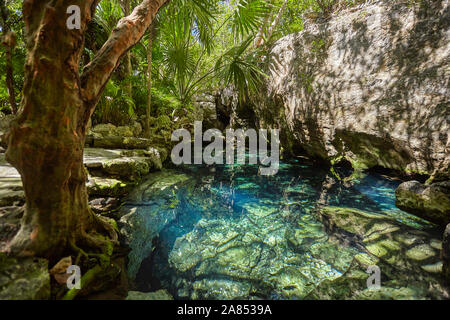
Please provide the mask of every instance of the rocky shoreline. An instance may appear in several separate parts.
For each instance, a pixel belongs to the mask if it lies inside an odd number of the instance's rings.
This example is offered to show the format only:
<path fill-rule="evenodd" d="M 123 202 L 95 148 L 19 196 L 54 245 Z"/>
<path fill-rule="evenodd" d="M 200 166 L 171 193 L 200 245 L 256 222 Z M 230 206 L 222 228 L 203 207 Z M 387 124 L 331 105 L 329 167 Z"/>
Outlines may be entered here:
<path fill-rule="evenodd" d="M 138 136 L 143 132 L 139 123 L 130 126 L 117 127 L 111 124 L 99 125 L 91 129 L 87 139 L 87 146 L 84 151 L 84 162 L 88 178 L 87 186 L 91 208 L 96 213 L 108 218 L 119 220 L 120 216 L 119 210 L 123 203 L 125 197 L 138 185 L 142 178 L 153 172 L 161 171 L 163 162 L 167 159 L 168 152 L 161 144 Z M 49 299 L 52 295 L 54 290 L 53 286 L 59 287 L 49 272 L 50 267 L 46 259 L 22 258 L 8 257 L 5 253 L 0 253 L 0 299 Z M 1 152 L 0 160 L 0 248 L 4 248 L 19 230 L 25 202 L 25 197 L 19 173 L 5 160 L 5 154 Z M 91 284 L 92 290 L 83 294 L 91 294 L 105 288 L 110 290 L 119 287 L 120 294 L 113 297 L 123 298 L 127 297 L 128 280 L 121 273 L 125 274 L 127 246 L 125 244 L 115 259 L 115 264 L 123 266 L 111 272 L 116 275 L 102 280 L 106 282 L 98 288 Z M 155 149 L 150 145 L 158 145 Z M 132 293 L 132 297 L 139 293 Z"/>

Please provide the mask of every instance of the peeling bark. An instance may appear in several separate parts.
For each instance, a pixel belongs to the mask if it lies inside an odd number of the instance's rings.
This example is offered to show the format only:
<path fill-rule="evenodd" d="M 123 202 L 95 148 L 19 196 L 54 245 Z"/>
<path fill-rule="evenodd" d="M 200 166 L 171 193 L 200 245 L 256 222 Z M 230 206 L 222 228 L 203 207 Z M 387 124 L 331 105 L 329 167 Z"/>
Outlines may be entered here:
<path fill-rule="evenodd" d="M 86 185 L 87 176 L 83 164 L 83 151 L 87 125 L 106 83 L 122 57 L 141 38 L 165 0 L 145 0 L 127 17 L 120 21 L 108 40 L 80 77 L 79 72 L 79 62 L 84 48 L 84 36 L 99 0 L 63 0 L 59 1 L 41 0 L 26 0 L 23 7 L 26 40 L 28 51 L 25 69 L 25 82 L 22 106 L 17 118 L 7 135 L 8 147 L 5 158 L 20 172 L 26 197 L 26 209 L 20 231 L 10 244 L 8 250 L 19 255 L 33 255 L 55 260 L 66 252 L 81 251 L 85 248 L 102 253 L 109 250 L 111 243 L 117 236 L 111 226 L 94 214 L 89 207 Z M 68 30 L 66 26 L 66 8 L 71 5 L 79 5 L 82 15 L 81 30 Z"/>

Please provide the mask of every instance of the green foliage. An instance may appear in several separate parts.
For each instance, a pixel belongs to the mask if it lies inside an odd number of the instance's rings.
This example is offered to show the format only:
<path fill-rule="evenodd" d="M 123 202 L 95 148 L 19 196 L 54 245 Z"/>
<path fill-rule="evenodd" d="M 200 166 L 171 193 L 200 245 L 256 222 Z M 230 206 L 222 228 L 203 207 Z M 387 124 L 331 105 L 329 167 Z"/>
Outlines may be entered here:
<path fill-rule="evenodd" d="M 97 106 L 96 112 L 93 117 L 93 123 L 111 123 L 117 125 L 124 125 L 129 123 L 135 116 L 135 110 L 136 106 L 132 97 L 128 96 L 123 83 L 116 83 L 112 80 L 110 80 L 105 87 L 103 94 Z"/>
<path fill-rule="evenodd" d="M 268 31 L 286 0 L 172 0 L 159 11 L 153 26 L 154 34 L 150 45 L 148 33 L 129 53 L 132 67 L 131 75 L 127 75 L 122 64 L 114 72 L 104 91 L 93 117 L 94 123 L 109 122 L 119 125 L 128 123 L 132 119 L 142 119 L 146 113 L 148 94 L 147 83 L 148 49 L 151 44 L 152 55 L 151 68 L 152 72 L 151 107 L 152 127 L 166 129 L 178 126 L 192 118 L 191 100 L 196 94 L 207 91 L 211 92 L 224 86 L 233 86 L 244 97 L 257 90 L 265 76 L 260 68 L 273 42 L 284 35 L 302 30 L 306 19 L 316 19 L 325 18 L 335 11 L 364 2 L 366 0 L 289 0 L 278 24 L 269 37 Z M 80 68 L 89 63 L 108 38 L 119 20 L 124 16 L 119 0 L 102 0 L 97 7 L 96 14 L 87 31 L 84 51 Z M 16 32 L 18 40 L 13 55 L 14 78 L 17 101 L 21 99 L 21 93 L 24 81 L 25 46 L 22 36 L 24 27 L 21 15 L 22 0 L 4 0 L 11 13 L 8 22 L 12 30 Z M 5 78 L 5 59 L 4 48 L 0 45 L 0 110 L 8 110 L 9 106 Z M 254 38 L 261 33 L 265 41 L 265 45 L 255 50 Z M 317 55 L 322 51 L 324 44 L 319 42 L 314 44 L 312 49 Z M 127 94 L 126 87 L 130 83 L 132 88 L 132 95 Z M 133 7 L 141 1 L 131 0 Z"/>
<path fill-rule="evenodd" d="M 257 60 L 258 54 L 252 54 L 244 55 L 245 52 L 253 42 L 253 37 L 249 37 L 236 47 L 233 47 L 224 53 L 217 61 L 215 68 L 217 74 L 225 83 L 233 85 L 240 93 L 242 98 L 248 94 L 248 93 L 256 91 L 262 80 L 265 75 L 257 65 L 258 59 Z"/>
<path fill-rule="evenodd" d="M 2 37 L 5 29 L 8 29 L 16 34 L 16 45 L 12 52 L 13 77 L 14 79 L 14 90 L 17 104 L 21 98 L 21 94 L 24 82 L 24 67 L 26 55 L 25 45 L 23 39 L 23 35 L 24 23 L 22 19 L 22 1 L 16 0 L 4 0 L 3 6 L 5 4 L 7 11 L 7 17 L 5 22 L 0 16 L 0 38 Z M 5 47 L 0 44 L 0 111 L 10 113 L 9 94 L 6 85 L 6 60 Z"/>
<path fill-rule="evenodd" d="M 252 35 L 258 31 L 264 18 L 268 12 L 268 5 L 267 1 L 263 0 L 239 0 L 233 12 L 231 25 L 234 37 L 237 41 L 243 37 Z"/>

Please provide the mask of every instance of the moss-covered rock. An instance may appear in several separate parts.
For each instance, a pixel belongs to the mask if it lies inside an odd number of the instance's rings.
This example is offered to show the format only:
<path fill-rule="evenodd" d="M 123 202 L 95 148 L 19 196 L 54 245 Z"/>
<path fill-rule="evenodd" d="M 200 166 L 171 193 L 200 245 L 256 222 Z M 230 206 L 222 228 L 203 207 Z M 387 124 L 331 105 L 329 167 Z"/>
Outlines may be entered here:
<path fill-rule="evenodd" d="M 437 182 L 430 185 L 424 185 L 417 181 L 409 181 L 403 183 L 397 188 L 395 193 L 396 197 L 396 206 L 405 211 L 409 212 L 442 226 L 446 226 L 450 221 L 450 181 Z"/>
<path fill-rule="evenodd" d="M 7 257 L 5 253 L 0 253 L 0 300 L 46 300 L 50 298 L 50 276 L 48 270 L 48 261 L 44 259 L 30 258 L 23 258 Z"/>
<path fill-rule="evenodd" d="M 149 173 L 150 169 L 148 161 L 146 158 L 140 157 L 129 158 L 125 157 L 107 161 L 103 165 L 103 169 L 107 174 L 124 178 L 127 180 L 134 181 L 139 180 L 143 176 Z"/>
<path fill-rule="evenodd" d="M 143 138 L 130 137 L 114 136 L 103 137 L 93 138 L 91 142 L 91 146 L 95 148 L 118 149 L 145 149 L 149 148 L 152 144 L 151 140 Z"/>
<path fill-rule="evenodd" d="M 3 207 L 15 205 L 22 205 L 25 201 L 25 195 L 22 186 L 22 182 L 20 178 L 10 178 L 6 177 L 4 178 L 0 178 L 0 207 Z"/>
<path fill-rule="evenodd" d="M 120 180 L 109 178 L 93 177 L 89 177 L 89 180 L 87 184 L 87 189 L 90 196 L 103 196 L 120 197 L 128 194 L 132 190 L 136 183 L 129 182 L 125 182 Z"/>

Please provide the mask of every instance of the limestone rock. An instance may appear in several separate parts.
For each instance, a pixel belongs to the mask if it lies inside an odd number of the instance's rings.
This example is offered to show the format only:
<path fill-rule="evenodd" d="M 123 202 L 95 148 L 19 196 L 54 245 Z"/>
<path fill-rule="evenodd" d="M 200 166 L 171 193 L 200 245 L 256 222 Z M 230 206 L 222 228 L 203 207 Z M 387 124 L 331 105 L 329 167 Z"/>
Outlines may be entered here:
<path fill-rule="evenodd" d="M 412 3 L 384 0 L 341 11 L 323 23 L 305 22 L 303 32 L 288 35 L 276 41 L 266 62 L 269 76 L 266 83 L 254 101 L 254 109 L 261 128 L 281 127 L 280 137 L 283 147 L 294 152 L 298 146 L 310 154 L 330 161 L 339 157 L 347 159 L 354 167 L 363 169 L 379 166 L 409 172 L 431 174 L 450 155 L 447 148 L 449 128 L 448 115 L 450 94 L 448 61 L 450 57 L 449 2 L 444 0 L 426 0 Z"/>
<path fill-rule="evenodd" d="M 115 135 L 115 132 L 117 128 L 115 125 L 111 124 L 98 124 L 90 129 L 91 132 L 99 134 L 99 135 L 104 137 L 106 136 L 110 136 Z"/>
<path fill-rule="evenodd" d="M 191 299 L 253 299 L 256 294 L 262 297 L 297 299 L 303 298 L 323 280 L 337 278 L 348 268 L 357 251 L 351 248 L 337 247 L 337 242 L 328 242 L 326 234 L 320 224 L 306 218 L 299 226 L 297 230 L 289 231 L 278 215 L 260 216 L 256 215 L 233 221 L 218 219 L 201 219 L 192 231 L 177 239 L 169 256 L 169 263 L 179 276 L 188 278 L 193 274 L 198 280 L 180 290 L 190 292 Z M 303 240 L 289 243 L 296 233 Z M 338 257 L 335 252 L 341 253 Z M 179 279 L 173 281 L 180 283 Z"/>
<path fill-rule="evenodd" d="M 122 177 L 126 178 L 132 181 L 137 180 L 141 177 L 149 173 L 150 169 L 146 158 L 117 158 L 119 159 L 110 160 L 104 163 L 103 170 L 110 175 Z"/>
<path fill-rule="evenodd" d="M 128 196 L 120 210 L 121 219 L 119 223 L 121 235 L 125 238 L 126 244 L 132 249 L 129 254 L 128 275 L 130 279 L 134 279 L 139 269 L 141 262 L 150 255 L 153 249 L 153 240 L 165 226 L 175 219 L 175 207 L 178 205 L 179 201 L 175 192 L 178 184 L 185 182 L 189 178 L 185 175 L 176 173 L 170 170 L 164 170 L 151 175 L 148 180 L 144 181 Z"/>
<path fill-rule="evenodd" d="M 151 171 L 161 170 L 162 166 L 162 161 L 159 151 L 153 148 L 149 148 L 148 150 L 133 149 L 129 150 L 115 149 L 86 148 L 85 151 L 84 163 L 92 175 L 114 177 L 127 181 L 136 181 Z"/>
<path fill-rule="evenodd" d="M 109 178 L 94 177 L 90 177 L 86 185 L 89 195 L 96 196 L 105 196 L 120 197 L 125 195 L 129 193 L 133 188 L 136 184 L 129 182 L 125 182 L 120 180 Z"/>
<path fill-rule="evenodd" d="M 396 190 L 396 206 L 405 211 L 409 212 L 442 226 L 446 226 L 450 221 L 450 181 L 439 182 L 428 185 L 423 185 L 417 181 L 409 181 L 401 184 Z"/>

